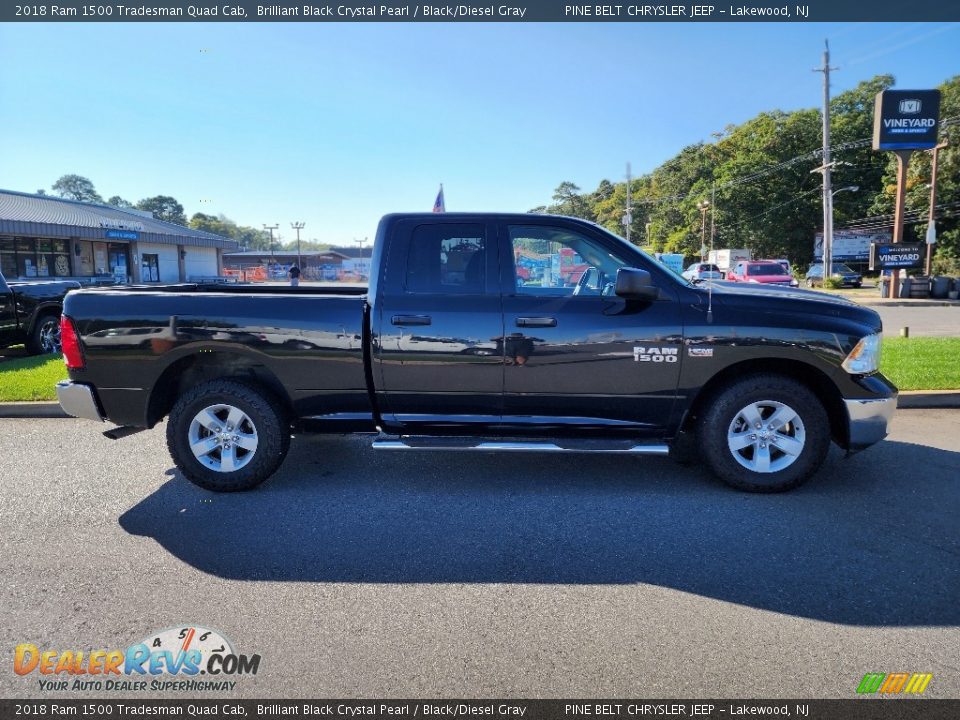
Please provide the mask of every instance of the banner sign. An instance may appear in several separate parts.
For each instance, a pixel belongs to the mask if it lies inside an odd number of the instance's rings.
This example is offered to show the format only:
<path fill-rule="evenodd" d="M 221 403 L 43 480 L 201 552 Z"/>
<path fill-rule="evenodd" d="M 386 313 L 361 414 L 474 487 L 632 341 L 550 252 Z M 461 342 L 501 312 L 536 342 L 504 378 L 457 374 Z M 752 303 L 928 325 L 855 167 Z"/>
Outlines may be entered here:
<path fill-rule="evenodd" d="M 871 245 L 875 243 L 890 243 L 892 239 L 892 232 L 868 232 L 845 230 L 835 230 L 833 235 L 832 250 L 832 257 L 834 262 L 867 262 L 870 256 Z M 814 241 L 814 257 L 822 259 L 823 251 L 823 238 L 822 233 L 816 233 Z"/>
<path fill-rule="evenodd" d="M 105 718 L 124 718 L 150 716 L 212 717 L 259 719 L 294 717 L 304 719 L 380 720 L 460 718 L 482 720 L 651 720 L 719 720 L 763 716 L 809 720 L 954 720 L 960 716 L 960 699 L 897 699 L 893 696 L 876 700 L 856 699 L 822 700 L 796 699 L 742 700 L 737 699 L 685 700 L 670 699 L 512 700 L 482 699 L 382 700 L 184 699 L 171 700 L 137 699 L 61 699 L 48 697 L 26 700 L 0 700 L 0 718 L 28 717 L 32 720 L 47 720 L 65 716 Z"/>
<path fill-rule="evenodd" d="M 875 100 L 873 144 L 873 150 L 898 150 L 929 149 L 935 147 L 938 142 L 940 95 L 939 90 L 886 90 L 877 94 Z"/>
<path fill-rule="evenodd" d="M 139 233 L 135 231 L 123 230 L 107 230 L 105 233 L 106 238 L 116 239 L 137 240 L 139 239 Z"/>
<path fill-rule="evenodd" d="M 926 244 L 887 244 L 873 243 L 871 247 L 871 254 L 870 269 L 893 269 L 916 268 L 923 266 L 926 252 Z"/>

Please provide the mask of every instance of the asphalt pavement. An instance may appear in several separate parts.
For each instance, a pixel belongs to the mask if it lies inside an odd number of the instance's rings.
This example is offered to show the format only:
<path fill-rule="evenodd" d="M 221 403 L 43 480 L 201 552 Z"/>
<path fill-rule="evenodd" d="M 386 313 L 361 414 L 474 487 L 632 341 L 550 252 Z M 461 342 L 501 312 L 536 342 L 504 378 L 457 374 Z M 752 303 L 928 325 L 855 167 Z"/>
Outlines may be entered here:
<path fill-rule="evenodd" d="M 960 410 L 900 410 L 890 439 L 847 460 L 836 449 L 813 481 L 788 495 L 760 496 L 731 491 L 698 467 L 682 467 L 662 458 L 445 453 L 378 453 L 360 437 L 297 437 L 282 470 L 257 492 L 219 496 L 193 487 L 171 468 L 162 427 L 118 441 L 103 439 L 96 424 L 78 420 L 0 420 L 0 578 L 0 642 L 8 659 L 0 678 L 0 698 L 104 696 L 104 692 L 39 691 L 37 674 L 16 677 L 8 663 L 18 642 L 61 651 L 124 648 L 161 629 L 196 624 L 223 632 L 241 653 L 262 655 L 259 674 L 238 679 L 232 697 L 851 697 L 865 672 L 931 672 L 928 697 L 960 697 Z"/>

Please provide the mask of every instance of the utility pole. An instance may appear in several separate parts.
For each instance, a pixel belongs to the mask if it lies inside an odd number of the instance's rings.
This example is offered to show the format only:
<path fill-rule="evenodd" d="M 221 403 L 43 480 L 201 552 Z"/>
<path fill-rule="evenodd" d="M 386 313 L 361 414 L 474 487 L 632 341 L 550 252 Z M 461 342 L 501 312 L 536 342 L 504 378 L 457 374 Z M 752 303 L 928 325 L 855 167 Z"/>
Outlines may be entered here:
<path fill-rule="evenodd" d="M 279 227 L 278 223 L 270 226 L 263 224 L 263 229 L 269 231 L 270 235 L 270 246 L 271 262 L 273 262 L 274 254 L 274 246 L 273 231 Z"/>
<path fill-rule="evenodd" d="M 830 138 L 830 71 L 838 69 L 830 67 L 829 41 L 825 40 L 825 47 L 823 55 L 823 67 L 814 69 L 814 72 L 822 72 L 824 76 L 823 93 L 823 163 L 820 169 L 823 175 L 823 212 L 824 216 L 823 231 L 823 258 L 824 278 L 830 277 L 832 273 L 833 208 L 832 206 Z"/>
<path fill-rule="evenodd" d="M 291 228 L 295 229 L 297 237 L 297 267 L 302 271 L 301 251 L 300 236 L 300 230 L 305 227 L 305 223 L 301 221 L 291 222 Z"/>
<path fill-rule="evenodd" d="M 630 243 L 631 235 L 632 216 L 631 167 L 629 161 L 626 166 L 626 210 L 622 222 L 625 227 L 626 239 Z"/>
<path fill-rule="evenodd" d="M 947 146 L 947 142 L 942 142 L 935 146 L 932 151 L 931 187 L 929 213 L 928 212 L 927 249 L 925 268 L 925 275 L 930 278 L 932 274 L 932 258 L 936 240 L 935 216 L 936 198 L 936 188 L 938 168 L 938 160 L 939 150 Z"/>

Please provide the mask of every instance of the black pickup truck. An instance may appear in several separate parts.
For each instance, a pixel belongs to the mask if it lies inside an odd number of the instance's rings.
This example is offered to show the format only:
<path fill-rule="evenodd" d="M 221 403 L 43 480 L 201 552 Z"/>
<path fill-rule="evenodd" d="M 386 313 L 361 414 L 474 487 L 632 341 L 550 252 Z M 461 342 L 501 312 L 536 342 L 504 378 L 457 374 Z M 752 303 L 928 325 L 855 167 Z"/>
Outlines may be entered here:
<path fill-rule="evenodd" d="M 63 300 L 68 291 L 82 287 L 77 281 L 47 281 L 7 282 L 0 273 L 0 348 L 25 343 L 28 353 L 35 354 L 60 352 L 60 322 Z"/>
<path fill-rule="evenodd" d="M 71 379 L 57 386 L 61 405 L 69 414 L 124 426 L 107 432 L 113 438 L 153 426 L 166 417 L 168 447 L 181 473 L 203 488 L 222 491 L 250 489 L 269 477 L 283 461 L 292 431 L 370 432 L 378 449 L 597 452 L 702 458 L 720 478 L 740 489 L 768 492 L 794 488 L 820 468 L 832 440 L 848 451 L 858 451 L 884 438 L 896 404 L 896 388 L 877 371 L 882 322 L 875 311 L 814 291 L 722 284 L 691 285 L 640 250 L 595 224 L 555 215 L 451 214 L 388 214 L 379 225 L 372 261 L 375 270 L 368 288 L 215 286 L 189 285 L 72 292 L 66 299 L 62 326 L 63 348 Z"/>

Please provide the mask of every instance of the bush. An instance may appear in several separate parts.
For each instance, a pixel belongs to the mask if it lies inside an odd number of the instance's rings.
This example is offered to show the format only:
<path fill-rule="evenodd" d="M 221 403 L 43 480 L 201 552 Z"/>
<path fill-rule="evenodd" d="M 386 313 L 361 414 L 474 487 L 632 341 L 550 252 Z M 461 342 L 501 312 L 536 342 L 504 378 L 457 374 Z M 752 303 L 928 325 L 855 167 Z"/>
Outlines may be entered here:
<path fill-rule="evenodd" d="M 960 256 L 957 255 L 954 250 L 948 247 L 944 247 L 934 254 L 932 262 L 932 273 L 935 275 L 956 277 L 960 277 Z"/>
<path fill-rule="evenodd" d="M 832 276 L 824 279 L 822 285 L 824 289 L 839 289 L 843 287 L 843 280 L 839 277 Z"/>

